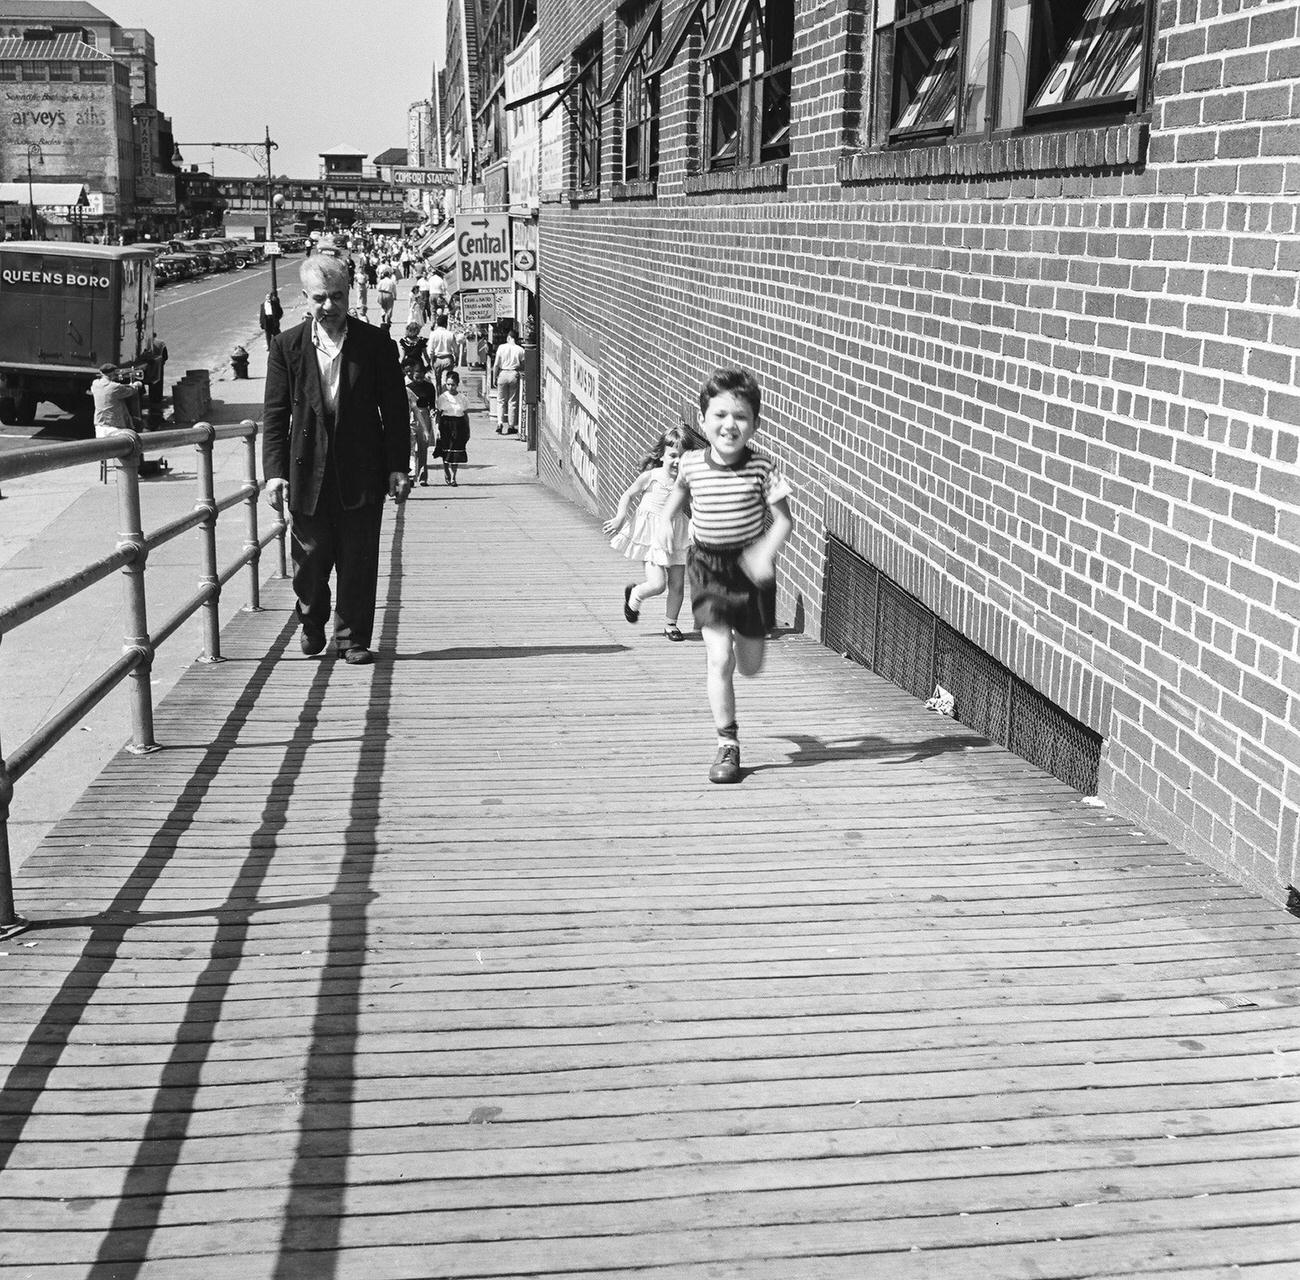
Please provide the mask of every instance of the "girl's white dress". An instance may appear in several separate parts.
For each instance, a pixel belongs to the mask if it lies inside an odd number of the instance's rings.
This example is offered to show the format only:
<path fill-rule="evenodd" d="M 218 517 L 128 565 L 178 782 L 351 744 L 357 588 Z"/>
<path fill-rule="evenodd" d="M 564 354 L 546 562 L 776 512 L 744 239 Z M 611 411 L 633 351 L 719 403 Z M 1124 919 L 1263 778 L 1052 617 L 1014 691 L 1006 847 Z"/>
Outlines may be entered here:
<path fill-rule="evenodd" d="M 611 540 L 611 546 L 630 559 L 648 562 L 663 567 L 686 564 L 690 535 L 688 518 L 684 512 L 677 513 L 666 531 L 658 517 L 673 490 L 674 483 L 665 484 L 656 476 L 641 496 L 636 510 L 631 519 Z"/>

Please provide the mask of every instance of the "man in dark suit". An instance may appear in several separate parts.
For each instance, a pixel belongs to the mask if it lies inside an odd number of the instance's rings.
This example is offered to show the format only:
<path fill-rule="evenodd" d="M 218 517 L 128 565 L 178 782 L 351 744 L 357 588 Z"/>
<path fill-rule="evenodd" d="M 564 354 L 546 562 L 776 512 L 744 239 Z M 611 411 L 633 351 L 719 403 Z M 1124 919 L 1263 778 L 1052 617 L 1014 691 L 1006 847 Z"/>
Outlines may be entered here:
<path fill-rule="evenodd" d="M 349 283 L 345 264 L 338 258 L 314 254 L 303 261 L 301 275 L 309 319 L 272 339 L 268 357 L 263 422 L 263 463 L 269 502 L 278 507 L 288 501 L 301 651 L 311 656 L 324 650 L 331 605 L 330 574 L 336 574 L 332 645 L 349 664 L 371 663 L 383 501 L 387 495 L 403 501 L 408 491 L 409 427 L 408 402 L 396 346 L 382 331 L 348 315 Z"/>

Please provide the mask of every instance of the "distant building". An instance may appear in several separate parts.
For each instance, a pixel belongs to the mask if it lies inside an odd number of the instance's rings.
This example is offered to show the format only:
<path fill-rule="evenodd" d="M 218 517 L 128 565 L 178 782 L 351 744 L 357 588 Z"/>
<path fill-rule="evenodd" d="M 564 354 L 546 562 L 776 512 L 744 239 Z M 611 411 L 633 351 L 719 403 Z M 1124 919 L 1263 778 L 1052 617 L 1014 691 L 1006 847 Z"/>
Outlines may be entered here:
<path fill-rule="evenodd" d="M 94 5 L 71 0 L 0 0 L 0 95 L 6 108 L 0 119 L 0 178 L 25 181 L 30 150 L 34 177 L 79 182 L 87 188 L 90 205 L 76 232 L 117 238 L 167 234 L 176 228 L 177 210 L 171 122 L 157 107 L 155 40 L 146 29 L 122 27 Z M 41 221 L 38 234 L 54 233 L 53 221 Z"/>
<path fill-rule="evenodd" d="M 0 38 L 0 168 L 3 178 L 13 181 L 26 180 L 30 171 L 38 180 L 82 183 L 87 189 L 90 203 L 85 224 L 87 232 L 116 236 L 124 226 L 135 222 L 135 143 L 128 68 L 73 34 L 61 34 L 52 40 Z M 39 217 L 37 227 L 23 226 L 23 234 L 44 235 Z"/>

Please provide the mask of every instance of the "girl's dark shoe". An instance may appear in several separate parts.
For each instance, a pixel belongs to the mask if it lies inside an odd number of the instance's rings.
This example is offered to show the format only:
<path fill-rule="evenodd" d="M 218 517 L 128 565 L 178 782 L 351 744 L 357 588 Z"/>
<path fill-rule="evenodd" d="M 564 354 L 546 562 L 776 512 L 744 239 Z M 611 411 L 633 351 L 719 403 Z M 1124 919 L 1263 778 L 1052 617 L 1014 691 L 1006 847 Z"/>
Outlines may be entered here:
<path fill-rule="evenodd" d="M 670 641 L 677 642 L 683 642 L 685 637 L 678 627 L 674 624 L 665 625 L 664 634 Z"/>
<path fill-rule="evenodd" d="M 623 612 L 626 621 L 631 624 L 636 624 L 639 620 L 639 610 L 632 607 L 631 598 L 635 584 L 630 584 L 625 587 Z"/>

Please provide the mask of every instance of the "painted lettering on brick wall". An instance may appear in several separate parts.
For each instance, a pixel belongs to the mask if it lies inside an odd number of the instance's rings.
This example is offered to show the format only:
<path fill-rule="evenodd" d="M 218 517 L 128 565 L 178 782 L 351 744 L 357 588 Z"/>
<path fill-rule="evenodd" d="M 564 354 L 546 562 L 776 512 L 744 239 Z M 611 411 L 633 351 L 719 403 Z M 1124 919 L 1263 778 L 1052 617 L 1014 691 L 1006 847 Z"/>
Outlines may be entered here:
<path fill-rule="evenodd" d="M 570 437 L 569 458 L 572 472 L 592 496 L 596 496 L 598 484 L 598 463 L 599 375 L 596 367 L 575 350 L 570 353 Z"/>

